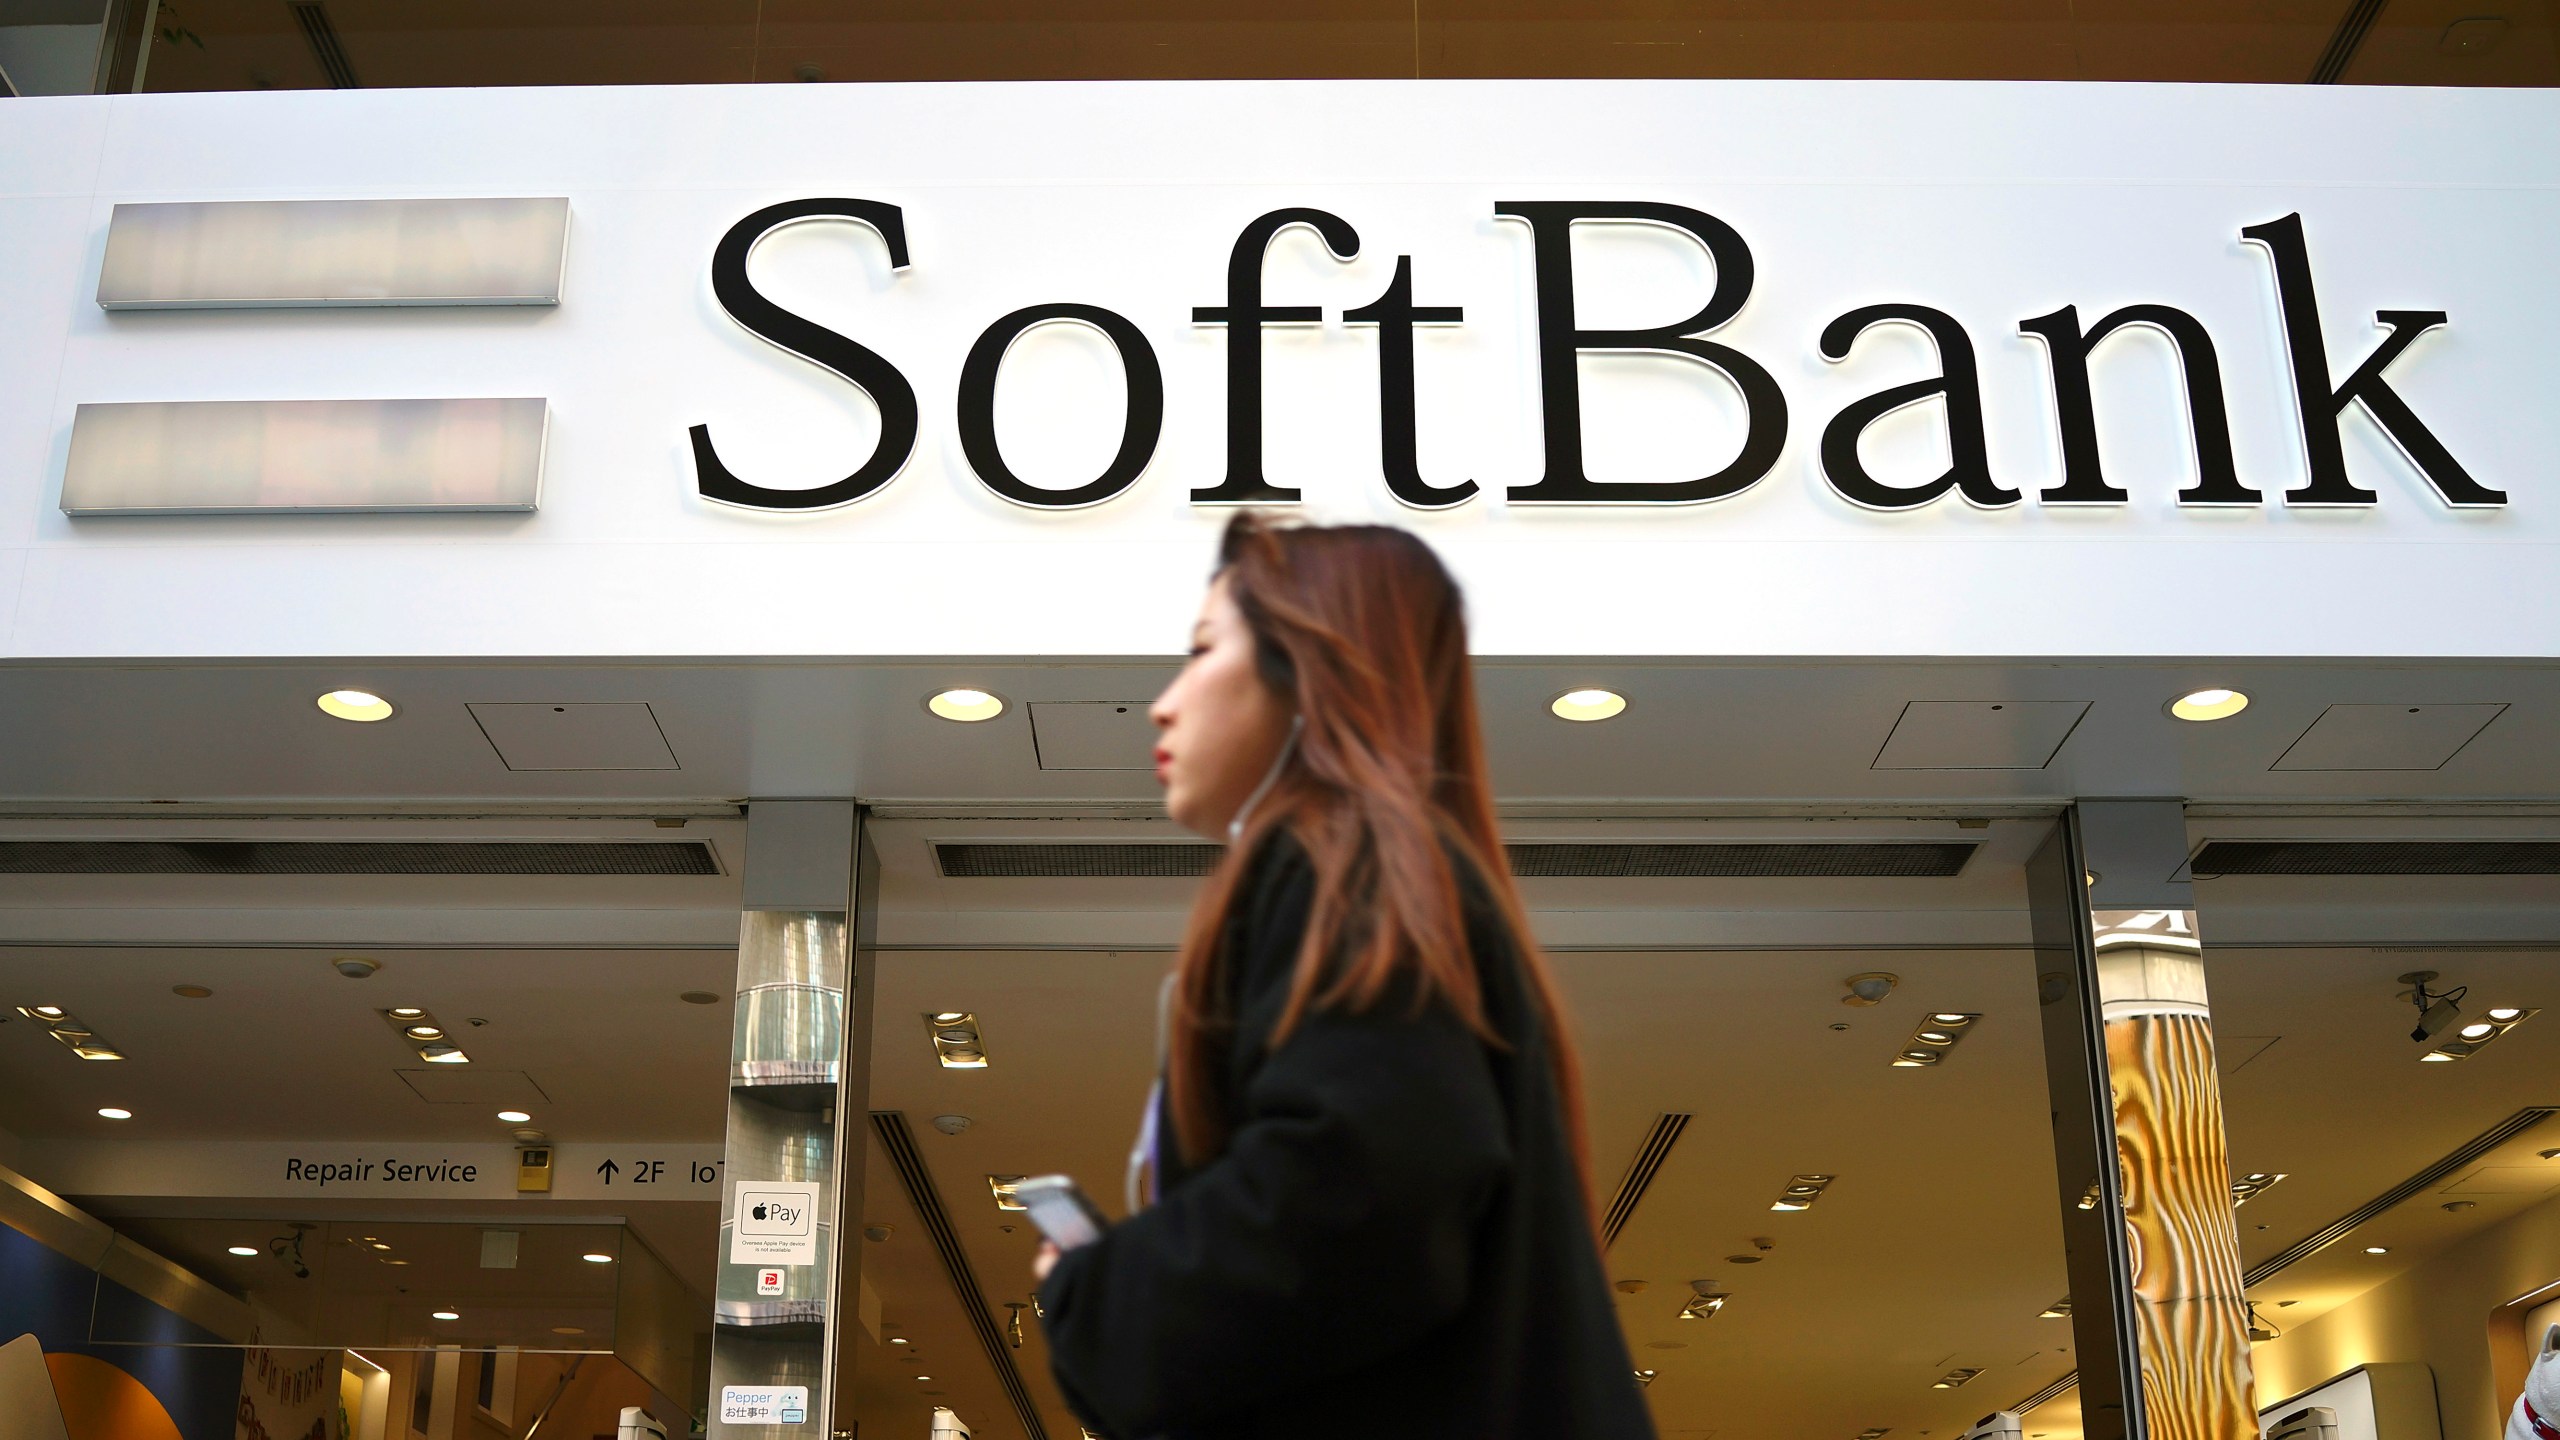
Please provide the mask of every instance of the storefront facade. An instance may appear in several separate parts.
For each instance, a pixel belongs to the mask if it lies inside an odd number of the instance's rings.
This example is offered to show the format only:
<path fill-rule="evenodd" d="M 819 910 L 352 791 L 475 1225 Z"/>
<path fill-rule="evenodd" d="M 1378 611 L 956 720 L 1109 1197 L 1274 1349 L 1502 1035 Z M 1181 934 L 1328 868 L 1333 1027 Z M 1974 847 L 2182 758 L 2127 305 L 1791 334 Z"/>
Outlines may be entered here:
<path fill-rule="evenodd" d="M 2408 1440 L 2416 1362 L 2445 1436 L 2503 1421 L 2541 1282 L 2560 1280 L 2537 996 L 2560 944 L 2560 420 L 2544 400 L 2560 297 L 2551 91 L 1654 80 L 512 89 L 98 96 L 0 106 L 0 292 L 17 323 L 0 357 L 0 792 L 12 854 L 0 968 L 124 995 L 105 954 L 582 951 L 717 955 L 736 972 L 726 1126 L 595 1119 L 592 1140 L 661 1143 L 721 1220 L 719 1260 L 666 1266 L 722 1324 L 699 1367 L 624 1362 L 680 1405 L 762 1385 L 811 1391 L 799 1429 L 701 1417 L 716 1436 L 908 1425 L 947 1402 L 985 1433 L 1072 1434 L 1020 1326 L 1019 1235 L 980 1236 L 974 1174 L 1107 1167 L 1147 1051 L 1119 1019 L 1053 1059 L 1094 1107 L 1011 1114 L 1017 1153 L 932 1150 L 943 1085 L 908 1016 L 1103 1003 L 1002 957 L 1091 954 L 1094 995 L 1151 985 L 1199 860 L 1150 814 L 1143 705 L 1172 667 L 1222 524 L 1239 504 L 1417 530 L 1467 584 L 1497 777 L 1541 934 L 1567 967 L 1599 1065 L 1601 1167 L 1620 1288 L 1665 1433 L 1960 1432 L 1954 1412 L 2023 1411 L 2032 1434 L 2237 1436 L 2325 1386 L 2365 1384 L 2366 1435 Z M 1941 1409 L 1823 1409 L 1825 1314 L 1929 1281 L 1929 1256 L 1844 1250 L 1760 1341 L 1723 1340 L 1796 1250 L 1788 1187 L 1854 1172 L 1778 1135 L 1802 1121 L 1898 1159 L 1875 1223 L 1937 1236 L 2041 1305 L 1855 1356 Z M 90 1070 L 36 1069 L 28 1014 L 18 1171 L 162 1225 L 252 1214 L 390 1225 L 411 1192 L 275 1188 L 245 1147 L 388 1131 L 87 1133 Z M 176 879 L 129 847 L 388 843 L 706 844 L 706 871 L 550 893 L 506 878 L 462 903 L 422 882 Z M 1985 1027 L 1892 1081 L 1952 1080 L 1985 1048 L 2012 1083 L 1936 1097 L 1895 1123 L 1996 1130 L 2003 1179 L 1861 1129 L 1881 1102 L 1819 1075 L 1835 1045 L 1939 1047 L 1929 1026 Z M 763 1289 L 736 1215 L 746 1183 L 809 1184 L 833 1235 L 905 1209 Z M 2455 1227 L 2382 1243 L 2449 1269 L 2323 1278 L 2298 1336 L 2252 1310 L 2407 1217 Z M 309 1342 L 432 1356 L 525 1337 L 416 1338 L 388 1315 Z M 956 1397 L 888 1347 L 945 1304 Z M 2496 1033 L 2397 1034 L 2457 982 Z M 1697 1193 L 1636 1209 L 1684 1134 Z M 767 1018 L 777 988 L 844 1008 L 843 1028 Z M 347 723 L 314 703 L 348 689 L 388 701 L 388 721 Z M 947 720 L 927 702 L 962 689 L 1002 702 L 989 719 Z M 1854 971 L 1889 972 L 1907 1015 L 1840 988 Z M 1627 702 L 1595 724 L 1552 708 L 1584 688 Z M 1080 891 L 1060 846 L 1124 853 Z M 2170 713 L 2202 691 L 2247 697 L 2216 719 Z M 1755 1363 L 1795 1398 L 1735 1401 Z M 472 1220 L 524 1204 L 493 1172 Z"/>

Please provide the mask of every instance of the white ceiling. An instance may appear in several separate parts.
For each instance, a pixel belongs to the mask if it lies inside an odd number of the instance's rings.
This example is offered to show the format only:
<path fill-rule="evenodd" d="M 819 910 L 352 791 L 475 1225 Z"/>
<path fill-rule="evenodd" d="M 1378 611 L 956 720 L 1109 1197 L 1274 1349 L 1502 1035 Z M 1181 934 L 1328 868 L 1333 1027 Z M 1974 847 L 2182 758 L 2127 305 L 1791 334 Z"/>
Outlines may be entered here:
<path fill-rule="evenodd" d="M 1172 662 L 1144 657 L 1070 662 L 373 663 L 0 666 L 0 801 L 31 812 L 106 805 L 683 804 L 767 796 L 857 796 L 883 804 L 1145 805 L 1155 793 L 1145 770 L 1040 770 L 1027 709 L 1039 701 L 1146 701 L 1163 686 Z M 1844 803 L 1891 807 L 2055 801 L 2078 795 L 2177 795 L 2208 803 L 2406 800 L 2560 801 L 2560 663 L 2312 662 L 1630 662 L 1584 659 L 1482 662 L 1477 670 L 1492 767 L 1505 804 L 1520 810 L 1730 812 L 1736 807 Z M 1928 770 L 1871 768 L 1911 701 L 2090 702 L 2088 713 L 2044 769 Z M 490 703 L 647 702 L 680 769 L 509 771 L 465 707 Z M 2510 708 L 2440 770 L 2294 771 L 2271 768 L 2330 704 L 2507 704 Z M 922 708 L 926 696 L 953 684 L 989 689 L 1013 702 L 1005 716 L 973 727 L 936 720 Z M 1561 690 L 1594 683 L 1620 689 L 1632 702 L 1623 717 L 1591 726 L 1556 721 L 1544 707 Z M 2256 699 L 2239 717 L 2199 726 L 2165 716 L 2167 700 L 2203 685 L 2238 686 Z M 396 718 L 370 727 L 329 720 L 311 705 L 317 693 L 344 685 L 373 690 L 400 704 Z M 1133 730 L 1131 765 L 1146 763 Z"/>

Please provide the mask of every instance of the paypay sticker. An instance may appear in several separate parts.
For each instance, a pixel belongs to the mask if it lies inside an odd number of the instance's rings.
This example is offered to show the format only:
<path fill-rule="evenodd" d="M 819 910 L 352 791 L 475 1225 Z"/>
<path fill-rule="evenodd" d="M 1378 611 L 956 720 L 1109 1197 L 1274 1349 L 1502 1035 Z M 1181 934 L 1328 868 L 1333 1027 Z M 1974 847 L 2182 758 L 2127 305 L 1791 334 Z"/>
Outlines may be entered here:
<path fill-rule="evenodd" d="M 821 1186 L 815 1182 L 774 1182 L 740 1181 L 734 1184 L 733 1222 L 729 1254 L 729 1263 L 759 1266 L 801 1266 L 818 1264 L 815 1217 Z"/>

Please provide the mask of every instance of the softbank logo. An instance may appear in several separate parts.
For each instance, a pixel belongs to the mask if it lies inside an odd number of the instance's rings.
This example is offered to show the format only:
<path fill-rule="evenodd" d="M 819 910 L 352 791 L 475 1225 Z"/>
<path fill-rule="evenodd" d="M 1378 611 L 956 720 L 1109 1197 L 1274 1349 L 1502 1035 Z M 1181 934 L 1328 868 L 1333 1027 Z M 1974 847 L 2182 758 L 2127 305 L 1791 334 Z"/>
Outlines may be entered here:
<path fill-rule="evenodd" d="M 1533 252 L 1543 474 L 1504 493 L 1509 505 L 1692 505 L 1743 494 L 1771 474 L 1794 423 L 1787 397 L 1765 360 L 1712 337 L 1742 313 L 1756 284 L 1752 250 L 1734 226 L 1703 210 L 1657 202 L 1525 201 L 1496 203 L 1494 215 L 1525 227 Z M 1064 300 L 1020 309 L 989 323 L 969 349 L 956 394 L 962 453 L 978 481 L 1007 501 L 1045 511 L 1099 505 L 1124 493 L 1143 475 L 1161 437 L 1166 403 L 1161 364 L 1144 331 L 1126 315 Z M 1844 501 L 1876 511 L 1909 511 L 1954 496 L 1975 507 L 2004 508 L 2029 500 L 2029 488 L 1992 468 L 1973 338 L 1951 314 L 1920 302 L 1886 302 L 1847 310 L 1809 338 L 1825 362 L 1847 362 L 1870 329 L 1911 326 L 1932 342 L 1940 373 L 1861 397 L 1822 419 L 1817 458 L 1824 483 Z M 2476 480 L 2387 378 L 2423 334 L 2448 322 L 2444 311 L 2378 310 L 2385 334 L 2338 382 L 2325 338 L 2302 216 L 2290 214 L 2240 229 L 2262 256 L 2275 292 L 2306 479 L 2280 496 L 2286 506 L 2373 507 L 2380 497 L 2348 475 L 2339 426 L 2349 407 L 2361 408 L 2445 506 L 2503 507 L 2508 495 Z M 751 509 L 806 512 L 853 504 L 893 482 L 913 454 L 921 424 L 916 390 L 890 357 L 771 302 L 748 279 L 748 256 L 762 239 L 787 225 L 826 218 L 857 221 L 878 235 L 896 272 L 911 266 L 902 208 L 875 200 L 829 198 L 791 201 L 746 215 L 718 243 L 710 277 L 719 304 L 746 331 L 842 376 L 876 404 L 882 425 L 874 449 L 838 481 L 808 489 L 771 489 L 735 474 L 722 460 L 708 424 L 690 427 L 696 487 L 706 499 Z M 2180 361 L 2195 480 L 2175 495 L 2180 506 L 2241 508 L 2271 502 L 2236 466 L 2217 343 L 2197 316 L 2167 303 L 2135 303 L 2086 321 L 2074 304 L 2016 322 L 2044 350 L 2061 463 L 2031 491 L 2037 506 L 2123 506 L 2133 496 L 2108 476 L 2097 430 L 2090 360 L 2117 332 L 2146 327 L 2166 338 Z M 1676 482 L 1595 481 L 1585 470 L 1579 357 L 1631 352 L 1675 355 L 1718 372 L 1740 393 L 1746 418 L 1741 451 L 1719 471 Z M 996 439 L 993 396 L 1007 349 L 1033 327 L 1065 323 L 1094 329 L 1118 352 L 1128 396 L 1118 453 L 1091 481 L 1067 489 L 1030 485 L 1007 464 Z M 1193 322 L 1225 328 L 1225 476 L 1189 494 L 1200 505 L 1293 504 L 1301 493 L 1264 475 L 1263 331 L 1268 325 L 1322 323 L 1321 307 L 1267 305 L 1261 292 L 1265 250 L 1286 229 L 1312 230 L 1336 261 L 1355 259 L 1362 243 L 1350 221 L 1323 209 L 1277 208 L 1248 222 L 1230 249 L 1224 303 L 1195 308 Z M 1577 322 L 1572 228 L 1595 223 L 1663 226 L 1702 247 L 1713 261 L 1714 290 L 1696 312 L 1640 328 L 1587 328 Z M 1478 500 L 1476 480 L 1423 474 L 1418 463 L 1414 327 L 1464 323 L 1462 306 L 1421 303 L 1411 256 L 1399 256 L 1389 286 L 1372 301 L 1339 311 L 1343 323 L 1376 327 L 1383 483 L 1401 504 L 1439 510 Z M 1861 436 L 1890 413 L 1930 400 L 1941 400 L 1950 463 L 1937 477 L 1910 483 L 1875 475 L 1859 456 Z"/>

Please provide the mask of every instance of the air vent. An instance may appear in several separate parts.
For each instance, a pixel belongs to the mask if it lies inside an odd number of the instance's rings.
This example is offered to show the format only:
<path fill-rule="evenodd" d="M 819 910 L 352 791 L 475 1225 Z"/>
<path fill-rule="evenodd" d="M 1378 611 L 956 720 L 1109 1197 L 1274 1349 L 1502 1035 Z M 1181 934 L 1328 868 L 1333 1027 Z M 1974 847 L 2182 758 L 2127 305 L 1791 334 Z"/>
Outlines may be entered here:
<path fill-rule="evenodd" d="M 1109 844 L 1105 843 L 937 843 L 934 847 L 941 874 L 950 878 L 1195 878 L 1209 873 L 1223 852 L 1223 847 L 1202 843 Z"/>
<path fill-rule="evenodd" d="M 709 876 L 721 873 L 710 846 L 704 842 L 416 842 L 206 841 L 0 841 L 0 874 L 399 875 L 630 876 Z"/>
<path fill-rule="evenodd" d="M 2212 841 L 2195 854 L 2190 867 L 2194 876 L 2560 875 L 2560 841 L 2397 841 Z"/>
<path fill-rule="evenodd" d="M 1972 842 L 1814 843 L 1533 843 L 1507 845 L 1507 859 L 1515 876 L 1538 878 L 1691 878 L 1950 877 L 1959 874 L 1977 847 Z M 1209 873 L 1223 848 L 1199 843 L 1000 843 L 948 842 L 934 845 L 940 873 L 949 878 L 1194 878 Z"/>
<path fill-rule="evenodd" d="M 989 1309 L 983 1287 L 901 1111 L 871 1111 L 872 1128 L 933 1245 L 955 1299 L 976 1338 L 990 1368 L 1014 1409 L 1027 1440 L 1048 1440 L 1044 1420 L 1015 1363 L 1013 1355 Z"/>
<path fill-rule="evenodd" d="M 1659 1115 L 1605 1213 L 1602 1227 L 1604 1248 L 1612 1245 L 1629 1220 L 1692 1116 L 1687 1113 L 1668 1112 Z"/>
<path fill-rule="evenodd" d="M 356 76 L 341 44 L 333 23 L 320 0 L 288 0 L 288 6 L 311 48 L 315 59 L 332 87 L 342 89 L 361 88 L 361 82 Z"/>
<path fill-rule="evenodd" d="M 1727 878 L 1844 877 L 1947 877 L 1959 874 L 1976 847 L 1972 842 L 1821 843 L 1528 843 L 1506 846 L 1513 874 L 1524 877 Z"/>

